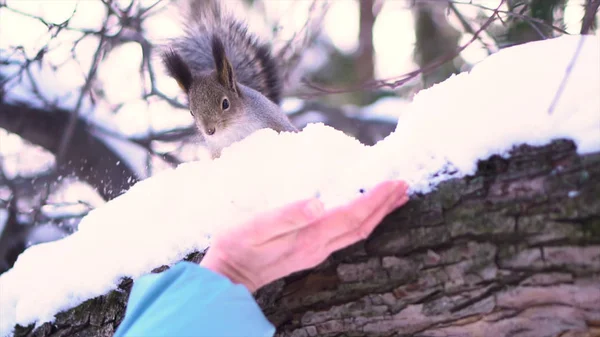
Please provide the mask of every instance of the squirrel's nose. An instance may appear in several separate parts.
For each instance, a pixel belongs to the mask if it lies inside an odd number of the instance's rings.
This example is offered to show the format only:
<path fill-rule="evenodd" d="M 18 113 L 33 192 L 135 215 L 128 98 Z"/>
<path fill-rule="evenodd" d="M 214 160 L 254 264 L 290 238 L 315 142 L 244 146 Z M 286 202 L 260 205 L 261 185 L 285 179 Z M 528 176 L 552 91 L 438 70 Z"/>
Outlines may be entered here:
<path fill-rule="evenodd" d="M 215 132 L 215 128 L 213 127 L 209 127 L 208 129 L 207 127 L 207 132 L 209 135 L 213 135 Z"/>

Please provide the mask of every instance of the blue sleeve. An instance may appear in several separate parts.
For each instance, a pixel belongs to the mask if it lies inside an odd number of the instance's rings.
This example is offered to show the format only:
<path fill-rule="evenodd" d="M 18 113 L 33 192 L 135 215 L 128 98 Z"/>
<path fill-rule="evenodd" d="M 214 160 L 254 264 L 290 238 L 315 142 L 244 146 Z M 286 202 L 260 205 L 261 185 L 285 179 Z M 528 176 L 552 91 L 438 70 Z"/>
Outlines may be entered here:
<path fill-rule="evenodd" d="M 140 278 L 135 282 L 129 297 L 125 316 L 113 337 L 128 336 L 132 337 L 167 336 L 213 337 L 217 336 L 238 337 L 259 337 L 274 336 L 275 328 L 266 318 L 246 286 L 233 284 L 228 278 L 191 262 L 180 262 L 163 273 L 146 275 Z"/>

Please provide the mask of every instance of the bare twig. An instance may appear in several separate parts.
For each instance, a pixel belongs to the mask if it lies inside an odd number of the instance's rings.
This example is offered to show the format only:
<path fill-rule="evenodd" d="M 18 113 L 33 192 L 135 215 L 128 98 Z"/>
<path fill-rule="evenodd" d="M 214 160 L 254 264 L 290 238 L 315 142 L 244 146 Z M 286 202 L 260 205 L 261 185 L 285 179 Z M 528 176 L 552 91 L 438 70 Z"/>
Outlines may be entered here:
<path fill-rule="evenodd" d="M 463 29 L 467 32 L 472 35 L 474 35 L 475 31 L 464 17 L 461 12 L 457 9 L 453 2 L 449 2 L 449 9 L 453 12 L 460 22 L 463 27 Z M 483 45 L 489 55 L 491 55 L 493 52 L 492 48 L 480 37 L 478 36 L 477 40 Z"/>
<path fill-rule="evenodd" d="M 60 43 L 49 43 L 34 51 L 35 55 L 29 56 L 24 46 L 11 46 L 1 53 L 0 65 L 11 66 L 11 73 L 1 79 L 1 90 L 8 93 L 15 86 L 23 85 L 29 90 L 31 95 L 50 111 L 59 103 L 45 95 L 45 85 L 53 85 L 49 83 L 42 83 L 37 68 L 30 68 L 44 63 L 43 71 L 57 69 L 68 62 L 74 61 L 79 67 L 84 81 L 80 89 L 75 93 L 77 101 L 73 110 L 68 114 L 66 126 L 61 131 L 56 147 L 56 161 L 41 180 L 38 175 L 35 184 L 19 178 L 10 182 L 0 176 L 0 185 L 15 184 L 20 193 L 25 190 L 26 194 L 19 194 L 35 201 L 36 205 L 26 221 L 28 225 L 38 224 L 49 219 L 42 211 L 42 206 L 50 204 L 50 195 L 54 191 L 59 172 L 59 166 L 69 159 L 71 145 L 76 135 L 80 116 L 84 113 L 88 98 L 95 100 L 92 96 L 100 64 L 105 56 L 116 46 L 129 42 L 136 42 L 142 47 L 143 61 L 139 71 L 150 84 L 141 98 L 157 96 L 174 107 L 185 108 L 184 104 L 160 91 L 157 85 L 157 75 L 151 61 L 153 45 L 146 36 L 142 28 L 143 20 L 159 11 L 172 0 L 156 0 L 143 7 L 138 0 L 134 0 L 123 6 L 112 0 L 101 0 L 106 7 L 106 15 L 100 29 L 78 28 L 68 26 L 78 7 L 76 5 L 71 16 L 60 22 L 53 22 L 47 18 L 9 7 L 4 1 L 0 0 L 0 7 L 16 17 L 20 16 L 24 19 L 34 19 L 43 24 L 47 29 L 43 36 Z M 141 138 L 131 138 L 114 131 L 112 135 L 137 145 L 147 153 L 149 158 L 158 158 L 174 167 L 183 161 L 177 157 L 177 152 L 164 153 L 154 147 L 155 141 L 174 142 L 178 147 L 192 141 L 190 136 L 197 134 L 191 126 L 147 135 Z M 92 58 L 90 66 L 83 67 L 76 52 L 76 47 L 89 36 L 99 39 Z M 55 48 L 64 47 L 63 35 L 72 42 L 71 56 L 57 61 L 55 57 L 49 67 L 44 57 Z M 10 200 L 0 201 L 1 207 L 14 205 L 12 196 Z M 96 186 L 91 183 L 94 188 L 104 188 Z"/>
<path fill-rule="evenodd" d="M 313 0 L 309 9 L 309 17 L 299 31 L 294 33 L 293 37 L 288 40 L 285 45 L 278 50 L 277 53 L 276 59 L 281 60 L 279 64 L 282 70 L 282 81 L 286 82 L 293 70 L 297 65 L 300 60 L 302 55 L 314 41 L 318 35 L 315 31 L 314 27 L 320 27 L 331 5 L 330 1 L 321 1 Z M 318 15 L 315 15 L 317 2 L 322 6 L 321 10 Z"/>
<path fill-rule="evenodd" d="M 160 4 L 162 4 L 164 9 L 164 5 L 166 1 L 166 0 L 158 0 L 156 2 L 152 4 L 145 8 L 140 9 L 139 13 L 138 14 L 141 19 L 145 18 L 147 15 L 149 13 L 156 7 Z M 168 1 L 174 1 L 172 0 L 167 0 Z"/>
<path fill-rule="evenodd" d="M 182 163 L 180 159 L 169 153 L 158 153 L 151 146 L 153 141 L 175 141 L 180 140 L 185 137 L 188 137 L 195 134 L 193 128 L 187 128 L 174 130 L 158 133 L 153 133 L 145 137 L 125 137 L 124 135 L 105 128 L 99 125 L 94 125 L 94 129 L 102 133 L 117 139 L 131 142 L 138 145 L 148 152 L 151 156 L 155 156 L 160 158 L 172 166 L 176 166 Z"/>
<path fill-rule="evenodd" d="M 63 135 L 59 144 L 59 147 L 56 158 L 56 164 L 57 166 L 61 165 L 74 132 L 76 123 L 79 117 L 80 112 L 84 99 L 88 93 L 95 78 L 100 60 L 102 55 L 104 44 L 106 38 L 105 33 L 107 29 L 109 12 L 107 14 L 102 28 L 100 31 L 100 40 L 92 60 L 91 66 L 87 75 L 85 83 L 81 91 L 74 110 L 71 115 L 64 134 Z"/>
<path fill-rule="evenodd" d="M 576 61 L 582 49 L 585 38 L 584 36 L 580 36 L 577 47 L 571 60 L 569 64 L 565 70 L 565 74 L 563 78 L 548 110 L 548 114 L 552 114 L 565 88 Z"/>
<path fill-rule="evenodd" d="M 45 25 L 49 30 L 54 29 L 58 31 L 65 29 L 66 30 L 77 31 L 85 33 L 91 33 L 92 31 L 75 28 L 69 27 L 68 24 L 75 14 L 77 10 L 78 3 L 76 4 L 74 9 L 72 13 L 66 20 L 62 22 L 57 24 L 46 21 L 44 18 L 25 12 L 19 10 L 11 7 L 3 3 L 0 3 L 0 8 L 4 8 L 7 10 L 20 15 L 37 20 L 41 23 Z"/>
<path fill-rule="evenodd" d="M 169 97 L 162 92 L 158 89 L 156 84 L 157 82 L 154 68 L 151 62 L 151 53 L 152 47 L 151 43 L 142 37 L 140 44 L 142 47 L 142 67 L 146 69 L 147 71 L 150 83 L 150 92 L 146 92 L 142 98 L 147 99 L 153 96 L 156 96 L 164 100 L 169 103 L 172 107 L 183 109 L 187 109 L 186 105 L 180 102 L 175 99 Z"/>
<path fill-rule="evenodd" d="M 426 66 L 403 75 L 386 79 L 370 81 L 364 83 L 358 86 L 344 89 L 339 89 L 322 87 L 303 79 L 303 82 L 309 87 L 316 91 L 308 95 L 301 95 L 307 97 L 328 94 L 343 93 L 361 90 L 370 90 L 380 88 L 388 88 L 393 89 L 406 83 L 416 77 L 422 74 L 426 74 L 432 71 L 441 65 L 453 59 L 474 42 L 483 31 L 497 18 L 499 11 L 505 0 L 500 0 L 500 3 L 493 13 L 479 29 L 475 32 L 470 40 L 455 51 L 441 56 Z"/>
<path fill-rule="evenodd" d="M 582 24 L 580 34 L 588 34 L 594 24 L 596 15 L 600 6 L 600 0 L 587 0 L 585 5 L 585 9 L 584 16 L 582 20 Z"/>
<path fill-rule="evenodd" d="M 471 1 L 467 2 L 466 1 L 450 0 L 446 0 L 453 4 L 468 5 L 476 7 L 484 10 L 497 12 L 508 16 L 517 18 L 522 20 L 529 24 L 537 33 L 541 35 L 541 37 L 546 38 L 545 34 L 539 30 L 539 28 L 532 23 L 536 23 L 559 32 L 563 34 L 569 34 L 568 32 L 561 28 L 548 23 L 540 19 L 528 16 L 524 14 L 527 8 L 526 4 L 522 4 L 523 8 L 518 12 L 514 10 L 513 11 L 509 11 L 491 8 L 484 5 L 478 4 Z"/>
<path fill-rule="evenodd" d="M 58 149 L 56 153 L 55 164 L 56 169 L 62 165 L 69 148 L 69 145 L 73 136 L 77 122 L 79 118 L 81 107 L 85 98 L 89 91 L 94 80 L 102 53 L 106 36 L 105 33 L 108 23 L 108 19 L 109 13 L 107 13 L 107 17 L 104 21 L 100 36 L 100 40 L 97 48 L 94 54 L 90 68 L 84 85 L 81 90 L 77 103 L 69 118 L 67 125 L 59 143 Z M 38 207 L 34 213 L 34 220 L 36 223 L 39 219 L 41 208 L 46 203 L 51 191 L 51 185 L 47 184 L 42 196 L 39 209 Z"/>

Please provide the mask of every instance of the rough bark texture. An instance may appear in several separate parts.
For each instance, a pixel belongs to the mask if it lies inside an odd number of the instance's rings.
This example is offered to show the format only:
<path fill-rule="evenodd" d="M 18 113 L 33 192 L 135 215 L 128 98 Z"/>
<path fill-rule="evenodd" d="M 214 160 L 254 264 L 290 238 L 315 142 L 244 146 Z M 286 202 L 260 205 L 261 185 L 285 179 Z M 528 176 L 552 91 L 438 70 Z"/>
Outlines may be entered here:
<path fill-rule="evenodd" d="M 414 198 L 405 206 L 387 217 L 368 240 L 338 252 L 317 268 L 289 276 L 260 290 L 257 297 L 267 316 L 278 328 L 278 336 L 484 336 L 600 336 L 600 177 L 600 153 L 579 157 L 570 141 L 558 141 L 544 148 L 519 147 L 508 160 L 494 157 L 481 163 L 476 176 L 448 181 L 435 192 Z M 44 324 L 36 329 L 20 328 L 16 336 L 110 336 L 122 318 L 131 281 L 124 281 L 122 290 L 86 302 L 79 307 L 61 314 L 55 324 Z"/>

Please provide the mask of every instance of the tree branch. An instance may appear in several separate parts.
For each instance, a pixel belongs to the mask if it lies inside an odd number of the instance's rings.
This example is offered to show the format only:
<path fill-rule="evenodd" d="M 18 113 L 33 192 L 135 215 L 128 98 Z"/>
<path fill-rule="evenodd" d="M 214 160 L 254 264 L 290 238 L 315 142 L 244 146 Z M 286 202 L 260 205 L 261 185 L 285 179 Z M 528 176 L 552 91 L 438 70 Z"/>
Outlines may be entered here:
<path fill-rule="evenodd" d="M 597 223 L 600 218 L 600 153 L 578 156 L 571 141 L 556 141 L 545 147 L 519 146 L 507 158 L 494 156 L 480 163 L 474 176 L 447 181 L 427 195 L 414 196 L 408 204 L 386 217 L 369 238 L 335 253 L 316 268 L 296 273 L 260 289 L 256 294 L 257 301 L 270 321 L 276 326 L 278 337 L 305 336 L 335 337 L 340 335 L 371 337 L 402 335 L 419 337 L 432 336 L 481 336 L 510 337 L 517 331 L 533 336 L 585 336 L 595 331 L 600 310 L 600 240 Z M 59 314 L 53 324 L 45 323 L 37 327 L 17 327 L 15 337 L 32 336 L 46 337 L 76 331 L 81 334 L 111 336 L 122 321 L 132 281 L 124 278 L 117 290 L 87 301 L 77 307 Z M 187 260 L 198 262 L 202 257 L 202 253 L 188 255 Z M 153 272 L 163 272 L 168 266 L 158 266 Z"/>
<path fill-rule="evenodd" d="M 596 15 L 600 6 L 600 0 L 586 0 L 584 16 L 582 20 L 582 24 L 580 34 L 588 34 L 594 25 L 595 25 Z"/>
<path fill-rule="evenodd" d="M 75 124 L 71 143 L 64 155 L 63 163 L 56 165 L 56 174 L 65 176 L 73 175 L 93 186 L 106 201 L 119 195 L 137 182 L 139 178 L 132 167 L 128 165 L 126 160 L 117 154 L 103 142 L 88 132 L 86 123 L 78 119 Z M 72 114 L 62 110 L 48 111 L 34 108 L 23 105 L 16 105 L 0 103 L 0 127 L 17 134 L 24 139 L 40 146 L 55 154 L 58 153 L 60 136 L 68 123 Z"/>

